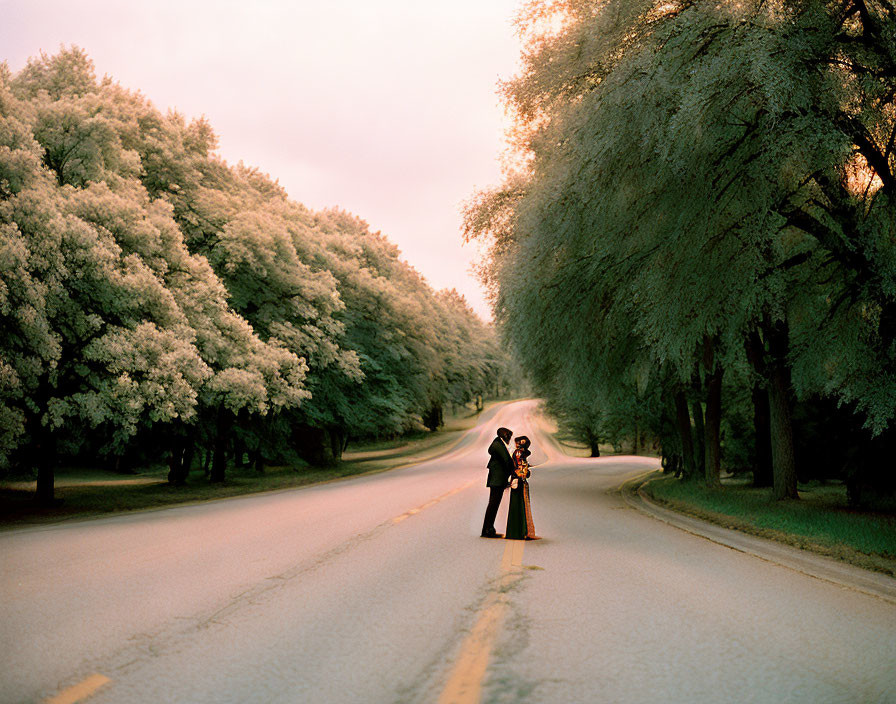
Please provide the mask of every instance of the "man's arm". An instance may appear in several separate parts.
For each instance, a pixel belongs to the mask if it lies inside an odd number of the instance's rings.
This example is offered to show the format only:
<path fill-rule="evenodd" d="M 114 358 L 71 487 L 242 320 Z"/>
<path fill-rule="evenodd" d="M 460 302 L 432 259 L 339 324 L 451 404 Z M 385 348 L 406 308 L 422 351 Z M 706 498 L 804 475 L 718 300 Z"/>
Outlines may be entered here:
<path fill-rule="evenodd" d="M 502 459 L 508 476 L 509 477 L 512 475 L 515 469 L 515 464 L 512 457 L 506 447 L 507 446 L 502 446 L 503 451 L 504 450 Z"/>

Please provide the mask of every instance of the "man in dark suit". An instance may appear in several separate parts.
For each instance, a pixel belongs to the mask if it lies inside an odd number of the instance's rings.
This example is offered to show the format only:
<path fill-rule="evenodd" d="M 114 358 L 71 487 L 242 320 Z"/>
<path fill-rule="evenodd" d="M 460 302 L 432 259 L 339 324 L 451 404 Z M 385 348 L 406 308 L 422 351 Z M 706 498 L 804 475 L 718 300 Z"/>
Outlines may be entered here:
<path fill-rule="evenodd" d="M 495 531 L 494 523 L 503 494 L 508 485 L 514 469 L 513 461 L 507 448 L 512 436 L 512 430 L 502 427 L 497 430 L 497 436 L 492 442 L 488 449 L 490 457 L 487 465 L 488 473 L 487 486 L 490 490 L 489 502 L 486 510 L 481 537 L 494 538 L 504 537 Z"/>

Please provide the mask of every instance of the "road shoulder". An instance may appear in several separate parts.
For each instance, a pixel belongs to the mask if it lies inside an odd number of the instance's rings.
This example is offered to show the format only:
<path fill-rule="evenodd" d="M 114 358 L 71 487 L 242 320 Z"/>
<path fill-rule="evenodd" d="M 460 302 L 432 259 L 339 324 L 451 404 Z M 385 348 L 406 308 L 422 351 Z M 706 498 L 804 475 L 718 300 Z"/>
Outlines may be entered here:
<path fill-rule="evenodd" d="M 764 560 L 840 586 L 858 591 L 896 604 L 896 579 L 883 573 L 872 571 L 769 539 L 755 536 L 690 516 L 660 505 L 649 498 L 641 488 L 649 479 L 657 476 L 657 471 L 629 480 L 619 487 L 619 492 L 627 505 L 668 524 L 697 536 Z"/>

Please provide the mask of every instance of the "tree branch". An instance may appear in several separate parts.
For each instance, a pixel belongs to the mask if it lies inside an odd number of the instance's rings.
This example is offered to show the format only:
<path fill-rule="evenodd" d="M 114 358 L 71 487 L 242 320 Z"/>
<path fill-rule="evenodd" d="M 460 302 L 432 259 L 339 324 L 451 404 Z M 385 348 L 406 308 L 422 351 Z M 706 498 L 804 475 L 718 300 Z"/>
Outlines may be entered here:
<path fill-rule="evenodd" d="M 841 112 L 834 121 L 853 141 L 870 166 L 876 173 L 883 183 L 883 188 L 891 193 L 896 187 L 896 181 L 890 168 L 887 155 L 880 150 L 863 124 L 858 120 Z"/>

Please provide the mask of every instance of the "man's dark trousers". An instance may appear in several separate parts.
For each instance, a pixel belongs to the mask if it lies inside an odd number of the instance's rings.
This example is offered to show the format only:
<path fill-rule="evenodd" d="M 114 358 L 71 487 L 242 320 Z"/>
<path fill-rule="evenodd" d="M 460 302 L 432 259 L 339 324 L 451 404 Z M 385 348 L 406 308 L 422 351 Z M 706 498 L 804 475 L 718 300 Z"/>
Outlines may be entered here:
<path fill-rule="evenodd" d="M 485 514 L 484 522 L 482 530 L 482 535 L 488 535 L 495 532 L 494 524 L 501 501 L 505 490 L 505 486 L 493 486 L 489 487 L 490 491 L 490 495 L 489 500 Z"/>

